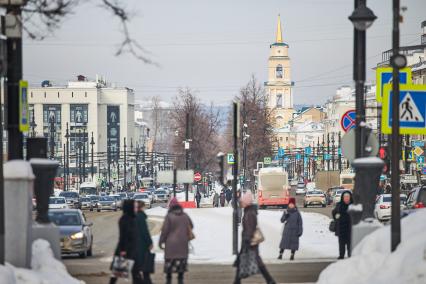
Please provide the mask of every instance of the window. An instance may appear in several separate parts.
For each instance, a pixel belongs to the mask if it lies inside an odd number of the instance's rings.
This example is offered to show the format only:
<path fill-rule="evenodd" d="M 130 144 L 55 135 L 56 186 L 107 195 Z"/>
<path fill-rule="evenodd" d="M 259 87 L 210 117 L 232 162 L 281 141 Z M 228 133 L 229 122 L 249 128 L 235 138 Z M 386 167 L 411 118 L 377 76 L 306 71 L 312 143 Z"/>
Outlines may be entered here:
<path fill-rule="evenodd" d="M 277 94 L 276 99 L 276 106 L 277 108 L 281 108 L 282 106 L 282 94 Z"/>
<path fill-rule="evenodd" d="M 281 64 L 279 64 L 278 66 L 277 64 L 276 71 L 276 78 L 283 78 L 283 68 Z"/>
<path fill-rule="evenodd" d="M 289 137 L 287 136 L 286 138 L 286 142 L 288 142 L 289 141 Z"/>

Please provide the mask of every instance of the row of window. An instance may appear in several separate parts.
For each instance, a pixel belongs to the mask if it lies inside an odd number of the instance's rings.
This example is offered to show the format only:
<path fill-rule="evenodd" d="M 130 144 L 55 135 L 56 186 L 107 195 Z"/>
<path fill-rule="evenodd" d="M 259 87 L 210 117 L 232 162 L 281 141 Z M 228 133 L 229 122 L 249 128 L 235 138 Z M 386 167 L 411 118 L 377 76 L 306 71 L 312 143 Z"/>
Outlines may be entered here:
<path fill-rule="evenodd" d="M 48 93 L 44 92 L 44 98 L 48 97 L 47 96 L 47 94 Z M 33 92 L 30 92 L 30 97 L 33 98 Z M 57 97 L 60 98 L 60 92 L 57 92 Z M 71 97 L 74 98 L 74 92 L 71 92 Z M 87 98 L 87 92 L 84 92 L 84 97 Z"/>

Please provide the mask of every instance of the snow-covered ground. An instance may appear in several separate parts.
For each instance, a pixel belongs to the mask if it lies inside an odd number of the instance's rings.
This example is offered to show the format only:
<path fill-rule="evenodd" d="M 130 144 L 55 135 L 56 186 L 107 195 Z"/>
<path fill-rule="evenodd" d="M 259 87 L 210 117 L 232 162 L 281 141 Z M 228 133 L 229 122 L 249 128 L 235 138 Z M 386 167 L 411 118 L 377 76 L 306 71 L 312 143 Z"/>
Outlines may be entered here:
<path fill-rule="evenodd" d="M 232 254 L 232 207 L 219 208 L 186 209 L 194 224 L 194 232 L 196 239 L 191 242 L 192 250 L 190 254 L 190 259 L 191 263 L 209 263 L 228 264 L 233 262 L 235 258 Z M 331 258 L 335 258 L 337 254 L 337 238 L 331 233 L 328 230 L 330 219 L 323 215 L 315 213 L 308 213 L 302 212 L 302 216 L 304 224 L 304 232 L 300 242 L 300 249 L 296 254 L 296 259 Z M 265 242 L 260 245 L 260 252 L 264 261 L 269 263 L 274 262 L 283 262 L 277 260 L 280 240 L 283 226 L 280 222 L 282 211 L 277 211 L 259 210 L 259 225 L 266 238 Z M 146 211 L 149 217 L 163 217 L 168 213 L 166 209 L 157 207 Z M 157 260 L 163 261 L 163 252 L 157 247 L 159 235 L 153 237 L 156 246 Z M 283 256 L 288 259 L 289 251 Z"/>
<path fill-rule="evenodd" d="M 318 284 L 365 284 L 369 283 L 380 284 L 396 283 L 401 284 L 426 284 L 426 209 L 422 209 L 402 219 L 402 230 L 401 242 L 396 251 L 392 253 L 390 251 L 390 226 L 385 226 L 375 231 L 363 239 L 359 245 L 354 248 L 352 257 L 335 263 L 331 265 L 320 274 Z"/>
<path fill-rule="evenodd" d="M 53 253 L 48 242 L 44 240 L 39 239 L 34 241 L 32 247 L 32 255 L 31 270 L 14 267 L 8 264 L 5 266 L 0 266 L 0 283 L 15 284 L 59 284 L 57 283 L 66 284 L 80 284 L 85 282 L 76 279 L 69 275 L 64 264 L 54 258 Z"/>

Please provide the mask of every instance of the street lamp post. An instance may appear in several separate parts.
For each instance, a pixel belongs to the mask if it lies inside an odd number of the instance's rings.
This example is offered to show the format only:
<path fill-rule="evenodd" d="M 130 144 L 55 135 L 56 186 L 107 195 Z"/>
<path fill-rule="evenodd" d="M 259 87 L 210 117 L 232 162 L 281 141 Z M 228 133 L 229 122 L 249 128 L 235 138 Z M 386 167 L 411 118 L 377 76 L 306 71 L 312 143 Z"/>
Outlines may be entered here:
<path fill-rule="evenodd" d="M 342 170 L 342 163 L 341 146 L 341 134 L 339 131 L 338 136 L 338 167 L 340 174 Z"/>
<path fill-rule="evenodd" d="M 331 133 L 327 133 L 327 171 L 331 170 L 330 169 L 330 136 L 329 134 Z"/>
<path fill-rule="evenodd" d="M 127 186 L 127 164 L 126 166 L 127 160 L 127 150 L 126 137 L 124 137 L 124 162 L 123 169 L 124 173 L 123 182 L 123 188 L 126 192 Z"/>
<path fill-rule="evenodd" d="M 108 189 L 112 189 L 110 188 L 111 182 L 111 152 L 110 139 L 108 136 L 107 141 L 107 162 L 108 180 Z"/>
<path fill-rule="evenodd" d="M 83 182 L 86 180 L 86 130 L 87 130 L 85 125 L 83 128 L 83 135 L 82 140 L 83 138 L 82 151 L 82 166 Z"/>
<path fill-rule="evenodd" d="M 90 141 L 91 149 L 91 175 L 92 181 L 93 183 L 94 173 L 94 146 L 95 144 L 94 139 L 94 135 L 92 130 L 91 135 L 91 143 Z"/>
<path fill-rule="evenodd" d="M 333 131 L 331 140 L 332 144 L 332 169 L 334 172 L 335 168 L 335 136 Z"/>
<path fill-rule="evenodd" d="M 54 159 L 55 145 L 55 140 L 54 142 L 55 136 L 55 124 L 54 117 L 50 117 L 49 120 L 49 126 L 50 138 L 50 159 Z"/>
<path fill-rule="evenodd" d="M 70 148 L 69 141 L 70 136 L 69 133 L 69 126 L 67 121 L 66 126 L 66 132 L 65 136 L 66 140 L 66 145 L 65 149 L 66 155 L 66 187 L 69 191 L 70 185 L 70 181 L 69 174 L 70 176 L 69 159 L 69 146 Z"/>

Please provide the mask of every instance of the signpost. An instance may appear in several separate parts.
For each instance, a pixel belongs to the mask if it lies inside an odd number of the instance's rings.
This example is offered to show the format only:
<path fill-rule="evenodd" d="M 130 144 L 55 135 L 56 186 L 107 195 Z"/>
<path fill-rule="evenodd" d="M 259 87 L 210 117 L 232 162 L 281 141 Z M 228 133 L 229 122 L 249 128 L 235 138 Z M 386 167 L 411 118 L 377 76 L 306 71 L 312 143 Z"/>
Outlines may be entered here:
<path fill-rule="evenodd" d="M 230 166 L 231 165 L 235 164 L 235 160 L 234 155 L 233 153 L 228 153 L 227 156 L 227 162 Z"/>
<path fill-rule="evenodd" d="M 19 84 L 19 130 L 22 132 L 28 132 L 29 128 L 29 119 L 28 98 L 28 82 L 20 79 Z"/>
<path fill-rule="evenodd" d="M 271 157 L 264 157 L 264 164 L 267 165 L 271 164 L 272 162 L 272 161 Z"/>
<path fill-rule="evenodd" d="M 194 174 L 194 181 L 197 182 L 201 181 L 202 177 L 202 175 L 198 172 Z"/>
<path fill-rule="evenodd" d="M 400 129 L 399 134 L 415 134 L 422 135 L 426 134 L 426 85 L 400 85 L 399 107 Z M 382 106 L 382 133 L 387 134 L 392 134 L 392 99 L 393 93 L 392 88 L 392 84 L 386 84 L 384 87 Z"/>
<path fill-rule="evenodd" d="M 346 132 L 348 132 L 350 129 L 355 128 L 356 124 L 356 111 L 354 110 L 348 110 L 348 111 L 344 113 L 342 117 L 340 122 L 342 129 Z"/>
<path fill-rule="evenodd" d="M 393 76 L 392 71 L 393 73 L 393 68 L 391 67 L 378 67 L 376 70 L 376 84 L 377 82 L 376 91 L 376 98 L 378 102 L 382 102 L 384 91 L 384 85 L 392 82 Z M 404 68 L 399 70 L 399 76 L 400 84 L 412 84 L 412 79 L 411 68 Z"/>

